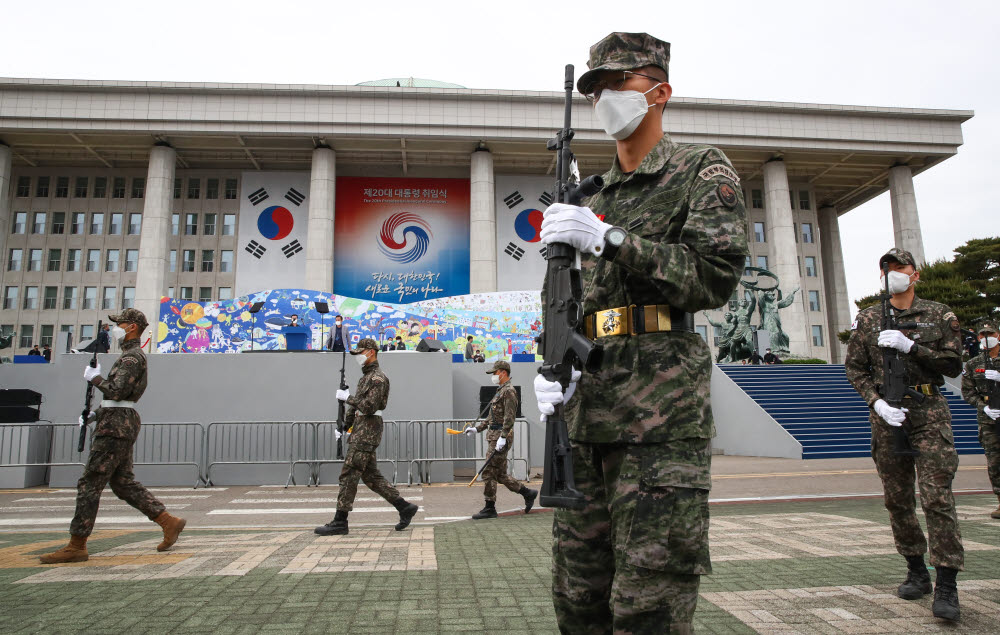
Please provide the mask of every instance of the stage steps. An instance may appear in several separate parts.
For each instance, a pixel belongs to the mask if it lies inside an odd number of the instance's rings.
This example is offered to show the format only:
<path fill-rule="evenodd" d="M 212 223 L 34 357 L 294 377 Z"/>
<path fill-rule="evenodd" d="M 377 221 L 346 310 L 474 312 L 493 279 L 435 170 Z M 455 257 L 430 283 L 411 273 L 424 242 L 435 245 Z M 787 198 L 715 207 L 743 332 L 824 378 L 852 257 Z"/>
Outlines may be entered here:
<path fill-rule="evenodd" d="M 847 380 L 844 365 L 804 365 L 792 364 L 752 366 L 723 364 L 718 367 L 803 446 L 803 459 L 870 456 L 871 432 L 868 407 Z M 978 427 L 975 409 L 964 402 L 959 394 L 946 384 L 942 390 L 949 404 L 956 447 L 959 454 L 982 454 L 983 450 L 978 441 Z"/>

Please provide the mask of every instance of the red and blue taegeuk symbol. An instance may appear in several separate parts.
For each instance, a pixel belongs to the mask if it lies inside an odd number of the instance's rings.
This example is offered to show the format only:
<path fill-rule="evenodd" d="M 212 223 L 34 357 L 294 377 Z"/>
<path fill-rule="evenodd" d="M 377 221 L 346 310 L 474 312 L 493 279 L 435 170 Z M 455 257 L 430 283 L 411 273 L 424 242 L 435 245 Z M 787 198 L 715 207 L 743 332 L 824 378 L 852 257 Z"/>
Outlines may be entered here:
<path fill-rule="evenodd" d="M 411 263 L 417 261 L 427 252 L 431 235 L 430 226 L 425 220 L 416 214 L 404 212 L 391 215 L 383 222 L 377 242 L 380 251 L 391 260 L 401 263 Z M 397 231 L 402 233 L 402 243 L 396 240 Z"/>
<path fill-rule="evenodd" d="M 536 209 L 527 209 L 520 212 L 516 217 L 514 223 L 514 228 L 515 232 L 520 239 L 531 244 L 540 240 L 540 233 L 543 217 L 543 213 Z"/>
<path fill-rule="evenodd" d="M 281 206 L 270 206 L 261 212 L 258 217 L 257 224 L 260 234 L 264 237 L 271 240 L 280 240 L 288 236 L 292 230 L 294 225 L 294 221 L 293 216 L 289 210 Z"/>

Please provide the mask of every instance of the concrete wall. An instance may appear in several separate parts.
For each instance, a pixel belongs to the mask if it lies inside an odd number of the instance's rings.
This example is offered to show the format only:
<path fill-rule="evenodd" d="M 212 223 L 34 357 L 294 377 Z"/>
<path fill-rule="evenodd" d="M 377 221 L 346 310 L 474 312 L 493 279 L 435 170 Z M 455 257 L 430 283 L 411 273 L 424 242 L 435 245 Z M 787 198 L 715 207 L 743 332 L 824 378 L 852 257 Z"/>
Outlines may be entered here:
<path fill-rule="evenodd" d="M 711 382 L 712 408 L 717 432 L 712 448 L 728 455 L 802 458 L 802 446 L 772 418 L 717 366 L 713 366 Z"/>

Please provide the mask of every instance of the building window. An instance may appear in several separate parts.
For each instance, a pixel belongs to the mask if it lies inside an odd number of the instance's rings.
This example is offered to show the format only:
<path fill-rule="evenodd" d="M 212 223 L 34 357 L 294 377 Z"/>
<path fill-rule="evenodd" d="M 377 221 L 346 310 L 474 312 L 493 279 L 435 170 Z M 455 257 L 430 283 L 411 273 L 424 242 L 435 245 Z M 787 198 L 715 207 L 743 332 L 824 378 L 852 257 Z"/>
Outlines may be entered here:
<path fill-rule="evenodd" d="M 16 192 L 16 196 L 20 198 L 26 198 L 30 196 L 30 188 L 31 178 L 27 176 L 22 176 L 18 178 Z"/>
<path fill-rule="evenodd" d="M 46 224 L 47 216 L 46 212 L 34 212 L 33 221 L 32 234 L 44 234 Z"/>
<path fill-rule="evenodd" d="M 103 294 L 102 309 L 106 310 L 115 308 L 116 302 L 117 291 L 116 287 L 103 287 Z"/>
<path fill-rule="evenodd" d="M 213 213 L 206 213 L 204 223 L 204 235 L 209 236 L 214 236 L 216 231 L 216 224 L 217 214 Z"/>
<path fill-rule="evenodd" d="M 180 214 L 174 212 L 171 216 L 171 231 L 172 235 L 176 236 L 179 234 L 179 230 Z"/>
<path fill-rule="evenodd" d="M 199 287 L 199 302 L 212 302 L 212 287 Z"/>
<path fill-rule="evenodd" d="M 805 256 L 805 275 L 808 277 L 817 277 L 816 262 L 816 258 L 811 256 Z"/>
<path fill-rule="evenodd" d="M 6 286 L 5 291 L 3 305 L 3 310 L 11 310 L 17 308 L 17 299 L 19 288 L 15 286 Z"/>
<path fill-rule="evenodd" d="M 67 338 L 67 334 L 72 335 L 73 333 L 73 325 L 60 325 L 60 337 L 59 344 L 65 344 L 68 342 Z"/>
<path fill-rule="evenodd" d="M 74 198 L 86 198 L 89 193 L 89 181 L 88 177 L 77 177 L 75 181 L 74 194 Z"/>
<path fill-rule="evenodd" d="M 23 306 L 23 309 L 28 310 L 34 310 L 38 308 L 38 286 L 27 286 L 25 289 L 25 294 Z"/>
<path fill-rule="evenodd" d="M 38 198 L 47 198 L 49 195 L 49 191 L 50 177 L 46 176 L 39 176 L 36 185 L 36 189 L 35 196 Z"/>
<path fill-rule="evenodd" d="M 232 291 L 232 287 L 218 287 L 218 300 L 223 301 L 231 300 L 233 298 Z"/>
<path fill-rule="evenodd" d="M 64 296 L 63 309 L 66 310 L 71 310 L 76 309 L 76 295 L 77 287 L 66 286 L 68 287 L 64 287 L 64 291 L 63 298 Z"/>
<path fill-rule="evenodd" d="M 730 311 L 734 311 L 738 306 L 739 299 L 738 292 L 734 291 L 728 301 L 728 306 Z"/>
<path fill-rule="evenodd" d="M 95 177 L 93 197 L 96 199 L 102 199 L 107 197 L 107 177 Z"/>
<path fill-rule="evenodd" d="M 104 213 L 93 213 L 91 217 L 90 234 L 93 235 L 99 235 L 103 234 L 104 220 Z"/>
<path fill-rule="evenodd" d="M 123 287 L 121 309 L 133 308 L 135 300 L 135 287 Z"/>
<path fill-rule="evenodd" d="M 800 190 L 799 193 L 799 208 L 802 210 L 809 210 L 811 209 L 809 193 L 807 190 Z"/>
<path fill-rule="evenodd" d="M 88 249 L 87 254 L 87 259 L 86 272 L 95 272 L 99 270 L 100 249 Z"/>
<path fill-rule="evenodd" d="M 223 214 L 223 221 L 222 236 L 231 236 L 235 235 L 236 214 Z"/>
<path fill-rule="evenodd" d="M 82 235 L 84 232 L 84 228 L 86 220 L 86 214 L 82 212 L 75 212 L 71 214 L 71 233 L 75 235 Z"/>
<path fill-rule="evenodd" d="M 822 327 L 818 325 L 814 325 L 812 328 L 812 340 L 813 346 L 820 347 L 824 346 L 823 340 L 823 336 Z"/>
<path fill-rule="evenodd" d="M 819 292 L 815 290 L 809 290 L 808 295 L 809 307 L 810 311 L 820 311 L 820 305 Z"/>
<path fill-rule="evenodd" d="M 746 255 L 744 266 L 743 276 L 750 276 L 752 273 L 749 268 L 752 266 L 751 257 Z"/>
<path fill-rule="evenodd" d="M 181 287 L 181 295 L 180 299 L 185 300 L 193 300 L 193 287 Z"/>
<path fill-rule="evenodd" d="M 765 269 L 766 271 L 768 265 L 767 260 L 767 256 L 756 256 L 756 266 L 761 269 Z"/>
<path fill-rule="evenodd" d="M 63 234 L 65 230 L 65 219 L 66 217 L 65 212 L 53 212 L 51 231 L 52 234 Z"/>
<path fill-rule="evenodd" d="M 109 231 L 109 235 L 120 235 L 122 230 L 123 217 L 123 213 L 112 213 L 110 217 Z"/>
<path fill-rule="evenodd" d="M 219 195 L 219 179 L 215 179 L 209 178 L 206 182 L 206 199 L 218 199 Z"/>
<path fill-rule="evenodd" d="M 50 271 L 59 271 L 61 267 L 61 249 L 49 249 L 48 265 L 47 270 Z"/>
<path fill-rule="evenodd" d="M 42 347 L 47 346 L 51 347 L 53 343 L 54 327 L 53 325 L 42 325 L 41 330 L 41 338 L 40 342 Z"/>
<path fill-rule="evenodd" d="M 145 182 L 145 177 L 134 177 L 132 181 L 132 185 L 131 198 L 138 199 L 144 198 Z"/>
<path fill-rule="evenodd" d="M 21 348 L 31 348 L 33 345 L 33 325 L 22 325 L 19 346 Z"/>
<path fill-rule="evenodd" d="M 55 194 L 55 198 L 67 198 L 69 194 L 69 177 L 57 177 L 56 183 Z"/>
<path fill-rule="evenodd" d="M 766 241 L 765 224 L 762 222 L 754 222 L 754 231 L 755 241 L 759 243 L 765 243 Z"/>
<path fill-rule="evenodd" d="M 16 212 L 14 215 L 14 221 L 11 227 L 11 234 L 23 234 L 26 232 L 27 212 Z"/>
<path fill-rule="evenodd" d="M 125 177 L 113 177 L 112 198 L 115 199 L 120 199 L 125 198 L 126 182 Z"/>
<path fill-rule="evenodd" d="M 80 340 L 82 341 L 89 340 L 94 338 L 94 332 L 95 326 L 91 324 L 87 325 L 81 325 L 80 330 Z"/>
<path fill-rule="evenodd" d="M 29 249 L 29 259 L 27 271 L 42 271 L 42 249 Z"/>
<path fill-rule="evenodd" d="M 108 249 L 106 253 L 106 261 L 105 272 L 117 272 L 119 267 L 119 249 Z"/>
<path fill-rule="evenodd" d="M 225 179 L 225 199 L 230 200 L 235 200 L 237 197 L 237 179 Z"/>
<path fill-rule="evenodd" d="M 58 296 L 58 287 L 52 286 L 47 286 L 44 288 L 43 307 L 44 310 L 53 310 L 57 308 Z"/>
<path fill-rule="evenodd" d="M 137 270 L 138 257 L 139 249 L 127 249 L 126 251 L 125 272 L 136 272 Z"/>
<path fill-rule="evenodd" d="M 174 297 L 174 293 L 175 289 L 174 287 L 168 287 L 167 293 L 167 297 L 172 298 Z"/>
<path fill-rule="evenodd" d="M 66 271 L 71 272 L 80 271 L 81 251 L 80 249 L 69 249 L 67 253 Z"/>
<path fill-rule="evenodd" d="M 23 249 L 10 249 L 8 263 L 7 271 L 20 271 L 22 266 L 23 253 Z"/>
<path fill-rule="evenodd" d="M 198 221 L 198 214 L 189 213 L 185 215 L 185 235 L 197 235 Z"/>
<path fill-rule="evenodd" d="M 214 250 L 202 250 L 202 259 L 201 272 L 212 272 L 214 268 Z"/>
<path fill-rule="evenodd" d="M 131 213 L 129 216 L 128 235 L 139 235 L 141 231 L 142 217 L 141 213 Z"/>
<path fill-rule="evenodd" d="M 757 209 L 763 209 L 763 197 L 762 190 L 758 189 L 751 189 L 751 198 L 752 208 Z"/>
<path fill-rule="evenodd" d="M 172 197 L 175 199 L 181 199 L 182 183 L 182 178 L 175 178 L 174 180 Z"/>
<path fill-rule="evenodd" d="M 82 308 L 85 310 L 91 310 L 96 308 L 97 294 L 97 287 L 92 286 L 84 287 L 83 304 Z"/>
<path fill-rule="evenodd" d="M 220 267 L 219 271 L 222 273 L 229 273 L 233 271 L 233 260 L 234 252 L 231 250 L 221 250 L 220 255 Z"/>
<path fill-rule="evenodd" d="M 176 270 L 177 254 L 177 250 L 170 250 L 169 255 L 169 272 L 175 272 Z"/>
<path fill-rule="evenodd" d="M 701 325 L 697 325 L 695 328 L 698 335 L 702 337 L 702 338 L 708 344 L 707 326 Z"/>
<path fill-rule="evenodd" d="M 189 178 L 188 180 L 187 199 L 200 199 L 200 178 Z"/>
<path fill-rule="evenodd" d="M 183 250 L 183 259 L 182 272 L 195 272 L 195 250 Z"/>
<path fill-rule="evenodd" d="M 802 231 L 802 239 L 803 243 L 813 243 L 814 241 L 812 223 L 801 223 Z"/>
<path fill-rule="evenodd" d="M 721 339 L 722 331 L 721 327 L 717 326 L 713 326 L 713 346 L 718 347 Z"/>

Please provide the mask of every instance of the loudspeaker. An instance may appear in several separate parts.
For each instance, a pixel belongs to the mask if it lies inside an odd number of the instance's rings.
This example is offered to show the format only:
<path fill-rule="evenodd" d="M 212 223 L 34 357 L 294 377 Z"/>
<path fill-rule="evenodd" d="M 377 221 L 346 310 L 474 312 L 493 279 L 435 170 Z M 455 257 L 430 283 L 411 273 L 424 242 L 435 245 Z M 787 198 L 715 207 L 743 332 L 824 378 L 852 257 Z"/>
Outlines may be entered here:
<path fill-rule="evenodd" d="M 494 397 L 499 387 L 491 385 L 489 386 L 482 386 L 480 389 L 480 413 L 487 405 Z M 516 415 L 519 418 L 523 416 L 522 410 L 521 387 L 522 386 L 516 385 L 514 386 L 518 400 L 518 405 Z"/>
<path fill-rule="evenodd" d="M 422 352 L 448 352 L 445 344 L 438 340 L 423 338 L 418 344 L 415 351 Z"/>
<path fill-rule="evenodd" d="M 254 314 L 260 311 L 264 305 L 264 302 L 254 302 L 248 309 L 248 313 Z"/>
<path fill-rule="evenodd" d="M 0 423 L 30 423 L 39 421 L 39 409 L 42 399 L 42 395 L 36 391 L 25 389 L 5 389 L 0 391 Z"/>
<path fill-rule="evenodd" d="M 314 304 L 316 311 L 321 314 L 325 314 L 329 313 L 329 306 L 327 302 L 322 302 L 316 301 Z"/>

